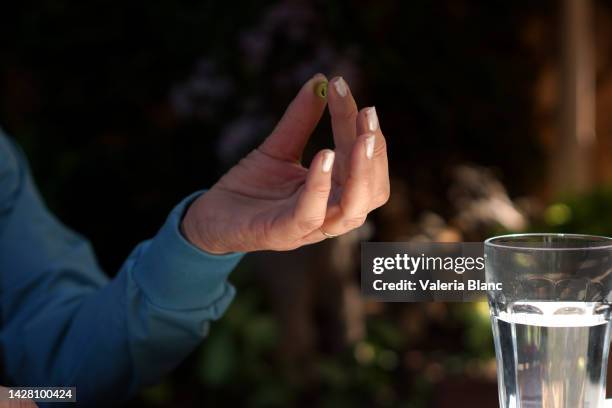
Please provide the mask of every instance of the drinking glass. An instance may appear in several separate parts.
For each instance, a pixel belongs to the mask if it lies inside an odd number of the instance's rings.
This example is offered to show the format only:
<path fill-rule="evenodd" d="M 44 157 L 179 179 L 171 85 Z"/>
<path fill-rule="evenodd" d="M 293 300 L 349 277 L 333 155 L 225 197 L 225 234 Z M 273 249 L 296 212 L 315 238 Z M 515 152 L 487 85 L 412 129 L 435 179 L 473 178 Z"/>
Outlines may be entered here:
<path fill-rule="evenodd" d="M 610 306 L 612 282 L 612 238 L 571 234 L 520 234 L 495 237 L 485 241 L 485 270 L 487 283 L 501 283 L 501 290 L 489 291 L 488 296 L 496 354 L 500 408 L 604 408 L 606 375 L 610 337 Z"/>

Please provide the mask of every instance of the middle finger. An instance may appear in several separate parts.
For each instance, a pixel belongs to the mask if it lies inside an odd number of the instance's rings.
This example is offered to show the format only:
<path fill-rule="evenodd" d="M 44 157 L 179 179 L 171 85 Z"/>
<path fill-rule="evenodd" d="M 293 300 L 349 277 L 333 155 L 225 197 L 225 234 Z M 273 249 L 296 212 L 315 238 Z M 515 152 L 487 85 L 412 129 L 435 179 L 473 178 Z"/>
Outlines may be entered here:
<path fill-rule="evenodd" d="M 334 140 L 338 157 L 335 168 L 334 177 L 338 182 L 343 182 L 348 175 L 350 158 L 351 152 L 357 136 L 357 117 L 358 113 L 357 106 L 346 81 L 341 77 L 335 77 L 330 82 L 328 101 Z"/>

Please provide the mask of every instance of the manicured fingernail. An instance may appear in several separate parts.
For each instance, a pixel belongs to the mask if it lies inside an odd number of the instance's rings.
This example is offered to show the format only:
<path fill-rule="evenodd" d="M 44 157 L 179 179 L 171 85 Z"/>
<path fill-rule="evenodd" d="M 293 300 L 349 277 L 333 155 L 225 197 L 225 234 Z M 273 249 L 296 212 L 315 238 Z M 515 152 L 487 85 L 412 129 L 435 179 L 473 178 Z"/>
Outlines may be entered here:
<path fill-rule="evenodd" d="M 315 87 L 314 91 L 316 95 L 323 99 L 326 99 L 327 95 L 327 91 L 328 83 L 327 81 L 321 81 L 315 85 Z"/>
<path fill-rule="evenodd" d="M 375 107 L 371 107 L 366 110 L 365 115 L 366 113 L 366 118 L 369 131 L 373 132 L 377 130 L 379 125 L 379 124 Z"/>
<path fill-rule="evenodd" d="M 366 155 L 368 159 L 372 159 L 374 153 L 375 141 L 375 136 L 376 135 L 372 134 L 366 138 L 365 141 L 366 151 Z"/>
<path fill-rule="evenodd" d="M 333 84 L 337 92 L 341 97 L 345 97 L 347 95 L 348 89 L 347 85 L 343 78 L 339 77 L 335 80 L 334 80 Z"/>
<path fill-rule="evenodd" d="M 335 154 L 333 151 L 328 151 L 324 153 L 324 155 L 322 163 L 322 169 L 325 173 L 329 172 L 332 168 L 334 160 Z"/>

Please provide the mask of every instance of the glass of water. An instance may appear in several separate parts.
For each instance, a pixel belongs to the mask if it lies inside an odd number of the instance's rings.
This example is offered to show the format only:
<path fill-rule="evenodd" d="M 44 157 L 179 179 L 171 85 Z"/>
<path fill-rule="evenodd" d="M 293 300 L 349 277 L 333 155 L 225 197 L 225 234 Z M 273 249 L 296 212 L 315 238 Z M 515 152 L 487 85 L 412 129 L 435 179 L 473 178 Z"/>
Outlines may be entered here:
<path fill-rule="evenodd" d="M 606 376 L 610 336 L 610 302 L 612 298 L 612 238 L 569 234 L 518 234 L 491 238 L 485 241 L 486 282 L 502 283 L 502 290 L 490 291 L 488 295 L 496 353 L 500 408 L 604 408 Z"/>

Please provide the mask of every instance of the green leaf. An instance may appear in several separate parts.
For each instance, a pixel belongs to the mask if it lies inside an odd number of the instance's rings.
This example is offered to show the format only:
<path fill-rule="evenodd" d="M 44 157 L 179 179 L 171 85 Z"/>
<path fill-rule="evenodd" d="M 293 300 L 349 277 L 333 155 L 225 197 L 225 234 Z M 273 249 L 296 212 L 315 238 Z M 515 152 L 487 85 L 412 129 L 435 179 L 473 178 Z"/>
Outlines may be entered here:
<path fill-rule="evenodd" d="M 230 382 L 237 364 L 236 345 L 231 334 L 228 330 L 218 327 L 209 338 L 205 341 L 205 345 L 201 354 L 201 360 L 199 366 L 199 378 L 204 384 L 212 386 L 219 386 Z"/>

